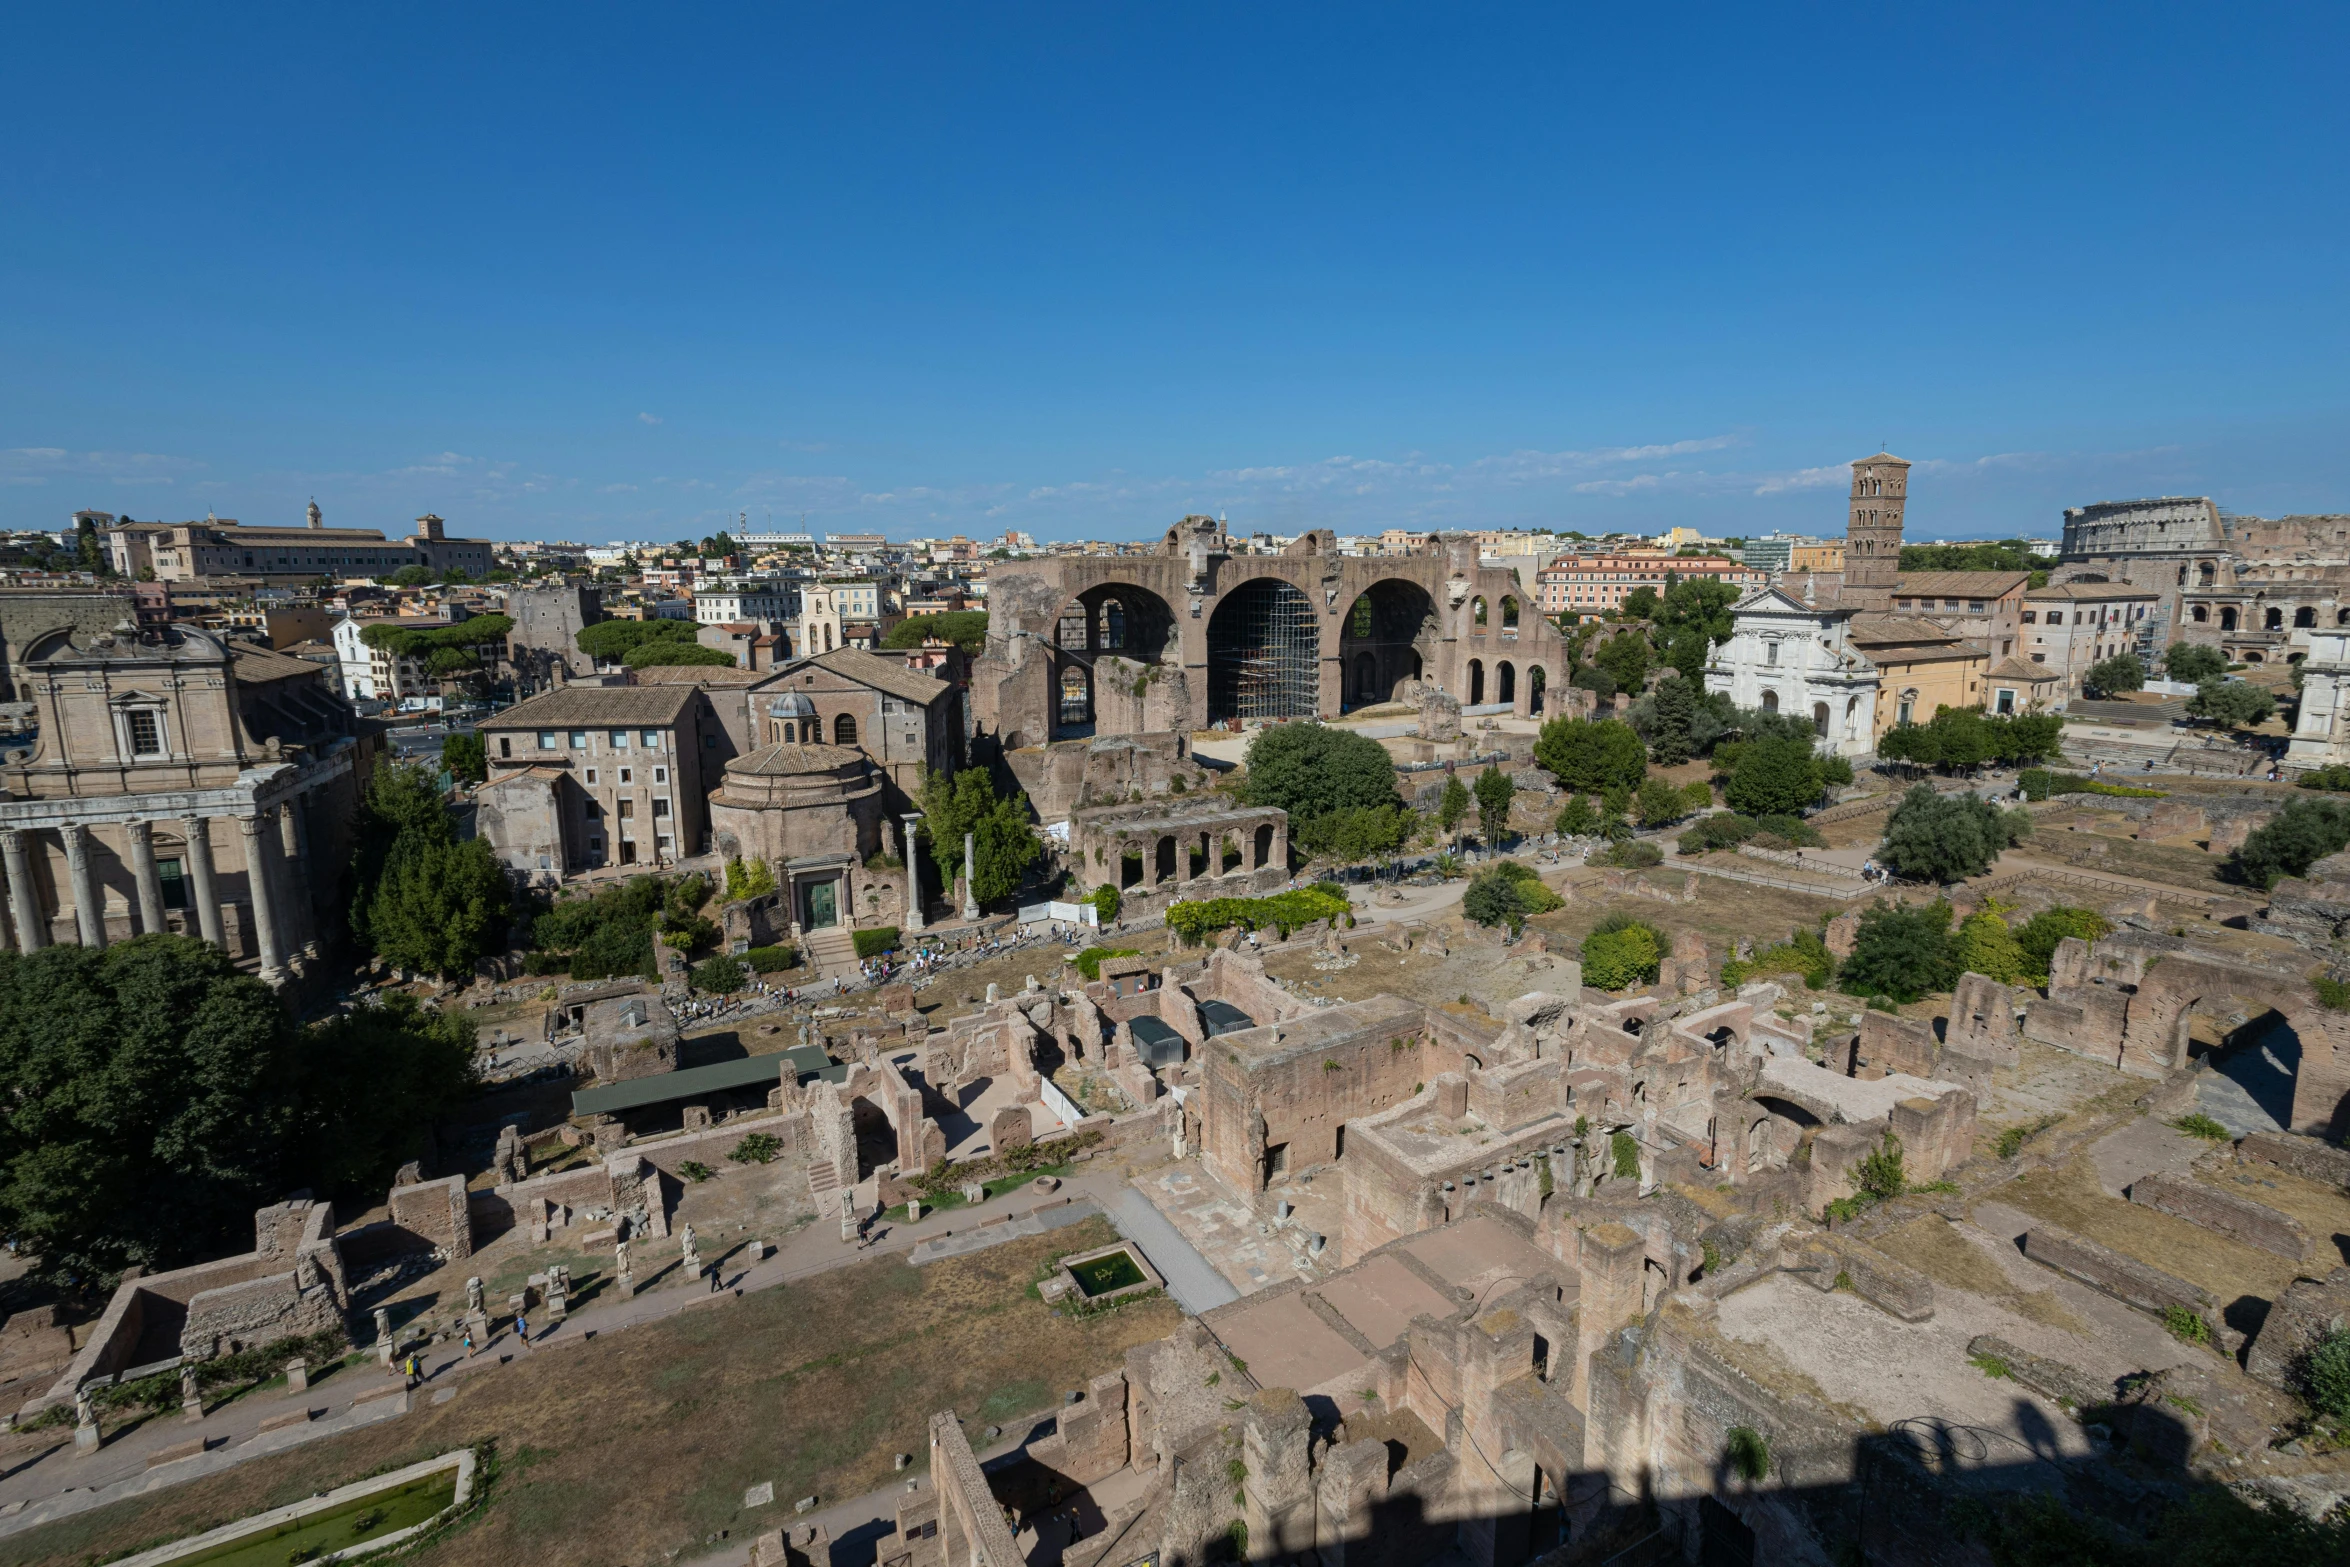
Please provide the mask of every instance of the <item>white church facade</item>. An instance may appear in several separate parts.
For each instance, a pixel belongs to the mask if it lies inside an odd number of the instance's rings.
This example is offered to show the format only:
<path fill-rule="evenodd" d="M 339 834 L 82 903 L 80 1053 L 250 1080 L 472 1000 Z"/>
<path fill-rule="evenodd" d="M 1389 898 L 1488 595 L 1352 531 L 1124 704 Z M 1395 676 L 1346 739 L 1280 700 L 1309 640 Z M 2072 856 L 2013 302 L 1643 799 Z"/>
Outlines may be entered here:
<path fill-rule="evenodd" d="M 1882 676 L 1877 666 L 1851 644 L 1852 609 L 1814 607 L 1768 586 L 1752 591 L 1732 607 L 1733 636 L 1713 649 L 1704 675 L 1707 692 L 1726 692 L 1738 706 L 1808 716 L 1827 750 L 1856 760 L 1873 754 Z"/>

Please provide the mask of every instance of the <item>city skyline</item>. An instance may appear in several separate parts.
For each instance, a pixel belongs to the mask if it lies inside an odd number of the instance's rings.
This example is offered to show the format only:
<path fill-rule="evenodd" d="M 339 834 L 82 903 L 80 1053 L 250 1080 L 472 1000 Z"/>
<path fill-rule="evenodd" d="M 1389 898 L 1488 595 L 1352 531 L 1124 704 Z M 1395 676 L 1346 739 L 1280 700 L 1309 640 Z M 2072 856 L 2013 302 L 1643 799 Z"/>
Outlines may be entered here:
<path fill-rule="evenodd" d="M 1241 531 L 1407 527 L 1835 533 L 1846 464 L 1885 445 L 1918 465 L 1912 538 L 2054 534 L 2066 505 L 2179 493 L 2264 516 L 2350 510 L 2342 386 L 2342 109 L 2322 84 L 2345 24 L 2326 11 L 1991 7 L 1958 19 L 1827 8 L 1792 18 L 1713 9 L 1674 20 L 1495 13 L 1471 28 L 1369 10 L 1346 21 L 1214 10 L 1163 20 L 1033 8 L 1003 24 L 939 8 L 895 19 L 741 12 L 684 27 L 618 12 L 216 18 L 125 6 L 30 17 L 7 62 L 0 283 L 19 307 L 0 321 L 0 525 L 59 528 L 75 509 L 290 523 L 314 495 L 337 523 L 395 530 L 429 510 L 476 537 L 678 538 L 747 512 L 823 531 L 1148 539 L 1186 513 L 1228 514 Z M 2190 78 L 2226 115 L 2147 109 L 2142 83 Z"/>

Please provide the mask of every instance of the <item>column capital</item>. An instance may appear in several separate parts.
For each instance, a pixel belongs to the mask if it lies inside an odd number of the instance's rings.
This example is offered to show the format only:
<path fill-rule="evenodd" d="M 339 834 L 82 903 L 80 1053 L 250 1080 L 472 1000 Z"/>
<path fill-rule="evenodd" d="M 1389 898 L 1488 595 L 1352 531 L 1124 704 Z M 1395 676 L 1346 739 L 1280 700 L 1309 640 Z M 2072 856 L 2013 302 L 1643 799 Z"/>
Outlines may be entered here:
<path fill-rule="evenodd" d="M 153 825 L 151 821 L 142 819 L 132 821 L 126 824 L 126 831 L 131 841 L 135 844 L 152 843 Z"/>

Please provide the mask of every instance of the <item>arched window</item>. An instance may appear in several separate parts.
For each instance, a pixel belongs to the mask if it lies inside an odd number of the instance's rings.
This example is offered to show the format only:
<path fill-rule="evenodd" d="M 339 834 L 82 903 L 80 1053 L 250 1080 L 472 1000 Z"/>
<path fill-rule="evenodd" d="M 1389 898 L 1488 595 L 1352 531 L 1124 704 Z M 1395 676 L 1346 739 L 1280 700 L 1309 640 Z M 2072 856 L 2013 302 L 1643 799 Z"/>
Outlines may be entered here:
<path fill-rule="evenodd" d="M 1488 624 L 1488 607 L 1485 599 L 1480 596 L 1472 600 L 1473 621 L 1476 626 L 1482 628 Z"/>
<path fill-rule="evenodd" d="M 1508 661 L 1498 662 L 1496 669 L 1496 702 L 1508 704 L 1515 704 L 1515 669 Z"/>
<path fill-rule="evenodd" d="M 1540 716 L 1544 713 L 1547 679 L 1545 667 L 1540 665 L 1530 667 L 1528 674 L 1528 716 Z"/>
<path fill-rule="evenodd" d="M 2214 585 L 2216 574 L 2215 563 L 2207 561 L 2199 563 L 2197 570 L 2199 584 L 2207 589 Z"/>
<path fill-rule="evenodd" d="M 1472 659 L 1469 664 L 1469 705 L 1474 706 L 1484 704 L 1485 670 L 1481 661 Z"/>
<path fill-rule="evenodd" d="M 2294 624 L 2296 628 L 2313 628 L 2316 624 L 2316 609 L 2311 606 L 2302 606 L 2295 610 Z"/>
<path fill-rule="evenodd" d="M 2350 606 L 2337 611 L 2336 626 L 2350 626 Z"/>
<path fill-rule="evenodd" d="M 1514 632 L 1518 629 L 1520 621 L 1520 602 L 1513 596 L 1505 596 L 1501 601 L 1502 626 L 1503 632 Z"/>
<path fill-rule="evenodd" d="M 1359 595 L 1350 612 L 1349 634 L 1357 638 L 1369 638 L 1373 629 L 1373 608 L 1369 594 Z"/>
<path fill-rule="evenodd" d="M 1064 649 L 1080 652 L 1087 650 L 1087 614 L 1082 604 L 1073 601 L 1061 611 L 1057 626 L 1055 640 L 1057 645 Z"/>
<path fill-rule="evenodd" d="M 2234 630 L 2238 628 L 2238 611 L 2233 607 L 2223 607 L 2221 611 L 2221 619 L 2220 624 L 2223 631 Z"/>
<path fill-rule="evenodd" d="M 855 745 L 858 739 L 858 729 L 855 719 L 846 712 L 836 716 L 833 727 L 833 740 L 836 745 L 848 746 Z"/>
<path fill-rule="evenodd" d="M 1816 734 L 1824 739 L 1829 733 L 1830 712 L 1826 702 L 1816 702 L 1813 711 L 1813 720 Z"/>
<path fill-rule="evenodd" d="M 1064 725 L 1082 725 L 1090 719 L 1089 693 L 1086 672 L 1082 667 L 1072 664 L 1063 669 L 1060 681 L 1059 720 Z"/>
<path fill-rule="evenodd" d="M 1103 652 L 1122 651 L 1126 646 L 1127 616 L 1121 601 L 1112 598 L 1104 601 L 1101 610 L 1101 637 L 1099 648 Z"/>
<path fill-rule="evenodd" d="M 1901 692 L 1897 712 L 1897 721 L 1902 724 L 1908 724 L 1914 722 L 1914 713 L 1919 694 L 1917 690 L 1913 688 Z"/>
<path fill-rule="evenodd" d="M 1371 652 L 1365 651 L 1357 654 L 1354 660 L 1355 688 L 1355 700 L 1359 703 L 1368 703 L 1376 700 L 1378 695 L 1377 674 L 1377 659 Z"/>
<path fill-rule="evenodd" d="M 1776 713 L 1779 709 L 1779 698 L 1775 691 L 1765 690 L 1762 694 L 1762 710 L 1769 713 Z"/>
<path fill-rule="evenodd" d="M 2208 622 L 2209 614 L 2207 606 L 2199 604 L 2192 607 L 2191 612 L 2191 618 L 2194 622 L 2199 624 Z M 2350 611 L 2346 611 L 2345 615 L 2350 615 Z"/>
<path fill-rule="evenodd" d="M 2283 629 L 2283 616 L 2281 607 L 2271 607 L 2266 610 L 2265 619 L 2265 629 L 2273 631 Z"/>

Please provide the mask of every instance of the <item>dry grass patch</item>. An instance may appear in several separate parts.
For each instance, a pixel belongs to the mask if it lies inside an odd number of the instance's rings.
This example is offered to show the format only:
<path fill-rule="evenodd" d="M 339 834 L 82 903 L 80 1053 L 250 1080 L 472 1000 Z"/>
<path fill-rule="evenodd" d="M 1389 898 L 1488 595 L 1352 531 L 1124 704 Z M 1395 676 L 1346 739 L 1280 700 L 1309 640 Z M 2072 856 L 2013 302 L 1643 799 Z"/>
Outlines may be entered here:
<path fill-rule="evenodd" d="M 2350 1261 L 2350 1193 L 2272 1167 L 2249 1165 L 2198 1169 L 2193 1173 L 2221 1191 L 2265 1205 L 2301 1221 L 2309 1230 L 2313 1254 L 2303 1270 L 2319 1274 Z"/>
<path fill-rule="evenodd" d="M 2029 1172 L 1996 1193 L 2001 1201 L 2209 1290 L 2224 1306 L 2245 1294 L 2269 1301 L 2300 1271 L 2293 1263 L 2156 1210 L 2106 1195 L 2099 1187 L 2092 1162 L 2085 1153 L 2059 1166 Z"/>
<path fill-rule="evenodd" d="M 895 1257 L 873 1259 L 816 1277 L 457 1380 L 457 1397 L 393 1421 L 7 1539 L 6 1559 L 23 1567 L 66 1567 L 184 1535 L 378 1471 L 471 1443 L 496 1442 L 502 1472 L 481 1514 L 406 1558 L 449 1567 L 505 1567 L 526 1562 L 611 1567 L 697 1551 L 722 1528 L 734 1538 L 788 1521 L 790 1499 L 815 1492 L 829 1501 L 890 1485 L 894 1452 L 926 1453 L 928 1415 L 952 1407 L 979 1426 L 1047 1412 L 1067 1389 L 1120 1364 L 1126 1348 L 1170 1332 L 1180 1313 L 1158 1300 L 1090 1320 L 1054 1317 L 1026 1288 L 1046 1259 L 1115 1239 L 1108 1222 L 1099 1219 L 918 1269 Z M 743 1513 L 744 1489 L 772 1479 L 779 1505 Z"/>
<path fill-rule="evenodd" d="M 2001 1267 L 1939 1215 L 1926 1214 L 1872 1240 L 1876 1248 L 1949 1287 L 1988 1299 L 2030 1320 L 2084 1337 L 2092 1330 L 2051 1291 L 2019 1289 Z"/>

